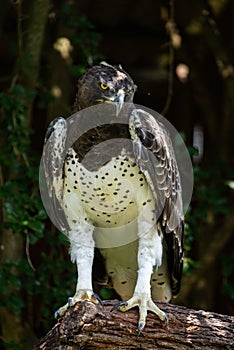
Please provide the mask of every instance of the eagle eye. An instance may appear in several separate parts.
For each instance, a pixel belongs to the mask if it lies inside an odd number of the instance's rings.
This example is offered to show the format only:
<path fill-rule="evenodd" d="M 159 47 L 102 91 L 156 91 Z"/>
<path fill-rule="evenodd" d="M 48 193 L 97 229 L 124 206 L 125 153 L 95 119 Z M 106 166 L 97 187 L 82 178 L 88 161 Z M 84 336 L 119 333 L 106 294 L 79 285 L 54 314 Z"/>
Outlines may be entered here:
<path fill-rule="evenodd" d="M 100 83 L 100 86 L 102 90 L 107 90 L 108 89 L 108 85 L 104 84 L 105 83 Z"/>

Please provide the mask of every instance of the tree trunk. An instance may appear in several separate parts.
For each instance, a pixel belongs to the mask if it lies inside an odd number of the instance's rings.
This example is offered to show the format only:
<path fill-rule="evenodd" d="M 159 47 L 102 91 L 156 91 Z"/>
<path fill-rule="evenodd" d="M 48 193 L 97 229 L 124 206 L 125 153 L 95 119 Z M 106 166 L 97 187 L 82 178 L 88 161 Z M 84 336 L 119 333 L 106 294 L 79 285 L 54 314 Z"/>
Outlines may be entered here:
<path fill-rule="evenodd" d="M 203 311 L 197 311 L 183 307 L 162 303 L 157 303 L 167 314 L 169 318 L 169 323 L 167 327 L 163 326 L 162 322 L 152 313 L 148 313 L 146 326 L 140 335 L 137 334 L 138 312 L 133 310 L 123 313 L 117 310 L 110 313 L 110 311 L 117 301 L 105 301 L 104 306 L 99 305 L 95 305 L 89 302 L 82 302 L 75 305 L 74 307 L 67 311 L 65 315 L 34 348 L 33 350 L 59 350 L 92 349 L 175 349 L 181 350 L 186 349 L 212 350 L 219 349 L 233 349 L 234 345 L 233 330 L 234 332 L 234 317 Z"/>

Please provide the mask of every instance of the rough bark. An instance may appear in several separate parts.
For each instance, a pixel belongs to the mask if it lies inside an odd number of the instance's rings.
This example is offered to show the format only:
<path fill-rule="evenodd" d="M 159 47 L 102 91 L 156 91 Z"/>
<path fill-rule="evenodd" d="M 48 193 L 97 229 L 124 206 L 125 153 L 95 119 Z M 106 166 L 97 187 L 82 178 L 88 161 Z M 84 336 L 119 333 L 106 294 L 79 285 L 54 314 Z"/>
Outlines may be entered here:
<path fill-rule="evenodd" d="M 48 17 L 48 13 L 50 4 L 50 0 L 37 0 L 30 3 L 30 7 L 28 17 L 25 21 L 26 23 L 26 30 L 25 37 L 22 50 L 23 48 L 24 55 L 28 57 L 29 64 L 22 66 L 23 70 L 22 74 L 28 88 L 29 87 L 34 88 L 38 80 L 39 69 L 40 65 L 41 54 L 42 44 L 44 39 L 44 35 L 46 24 Z"/>
<path fill-rule="evenodd" d="M 27 64 L 23 64 L 21 67 L 21 76 L 20 78 L 24 86 L 27 88 L 35 89 L 38 83 L 38 79 L 40 66 L 41 54 L 44 37 L 44 34 L 48 17 L 48 13 L 50 5 L 50 0 L 37 0 L 29 3 L 28 17 L 25 24 L 26 25 L 24 42 L 22 44 L 22 48 L 19 47 L 20 53 Z M 27 107 L 27 117 L 28 125 L 32 124 L 31 123 L 31 116 L 33 105 L 34 100 L 31 100 Z"/>
<path fill-rule="evenodd" d="M 67 311 L 65 315 L 34 348 L 33 350 L 59 350 L 92 349 L 175 349 L 183 350 L 184 349 L 214 350 L 219 349 L 233 349 L 234 345 L 233 330 L 234 332 L 234 317 L 209 312 L 192 310 L 184 307 L 161 303 L 157 303 L 167 314 L 169 318 L 169 323 L 167 327 L 163 326 L 161 322 L 154 314 L 148 313 L 146 327 L 138 337 L 137 332 L 138 312 L 131 310 L 124 314 L 118 310 L 111 312 L 110 311 L 117 301 L 106 301 L 104 306 L 99 305 L 95 305 L 89 302 L 82 302 L 77 304 L 71 309 Z"/>

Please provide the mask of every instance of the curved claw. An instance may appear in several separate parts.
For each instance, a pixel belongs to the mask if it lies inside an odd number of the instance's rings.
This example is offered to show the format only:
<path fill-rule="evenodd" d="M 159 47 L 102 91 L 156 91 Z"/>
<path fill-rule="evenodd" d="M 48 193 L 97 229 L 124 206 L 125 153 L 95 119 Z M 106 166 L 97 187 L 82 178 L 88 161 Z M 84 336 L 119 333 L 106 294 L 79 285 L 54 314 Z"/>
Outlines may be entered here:
<path fill-rule="evenodd" d="M 143 330 L 145 326 L 145 322 L 139 322 L 138 327 L 138 336 L 139 336 L 142 330 Z"/>
<path fill-rule="evenodd" d="M 169 323 L 169 321 L 168 317 L 166 313 L 164 313 L 164 319 L 165 327 L 167 327 Z"/>
<path fill-rule="evenodd" d="M 58 309 L 56 311 L 54 314 L 55 319 L 59 319 L 57 318 L 64 316 L 65 313 L 68 308 L 70 308 L 70 306 L 68 303 Z"/>
<path fill-rule="evenodd" d="M 72 304 L 72 297 L 69 297 L 68 300 L 67 305 L 68 303 L 68 308 L 71 308 Z"/>
<path fill-rule="evenodd" d="M 123 306 L 127 306 L 129 304 L 125 301 L 123 301 L 118 303 L 109 311 L 111 312 L 116 310 Z"/>
<path fill-rule="evenodd" d="M 56 310 L 54 314 L 54 318 L 57 319 L 60 317 L 60 312 L 58 311 L 61 309 L 59 309 L 57 310 Z"/>
<path fill-rule="evenodd" d="M 98 302 L 98 304 L 103 305 L 103 302 L 99 295 L 95 293 L 93 293 L 92 296 L 92 298 L 95 298 Z"/>

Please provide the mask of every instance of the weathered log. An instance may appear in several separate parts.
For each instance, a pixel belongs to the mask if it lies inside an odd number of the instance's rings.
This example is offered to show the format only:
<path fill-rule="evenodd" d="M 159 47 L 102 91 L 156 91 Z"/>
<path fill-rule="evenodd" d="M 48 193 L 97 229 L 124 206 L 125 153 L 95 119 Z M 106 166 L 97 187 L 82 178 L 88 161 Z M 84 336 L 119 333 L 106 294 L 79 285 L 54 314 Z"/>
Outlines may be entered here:
<path fill-rule="evenodd" d="M 234 317 L 201 310 L 197 311 L 180 306 L 162 303 L 157 303 L 162 310 L 166 312 L 169 318 L 169 324 L 165 327 L 159 319 L 152 313 L 148 313 L 146 326 L 140 335 L 137 334 L 138 310 L 133 310 L 123 313 L 117 310 L 110 312 L 117 301 L 106 301 L 103 306 L 85 302 L 77 303 L 74 307 L 67 311 L 63 318 L 59 320 L 43 339 L 35 346 L 33 350 L 61 350 L 90 349 L 166 349 L 197 349 L 201 350 L 230 349 L 234 349 Z"/>

